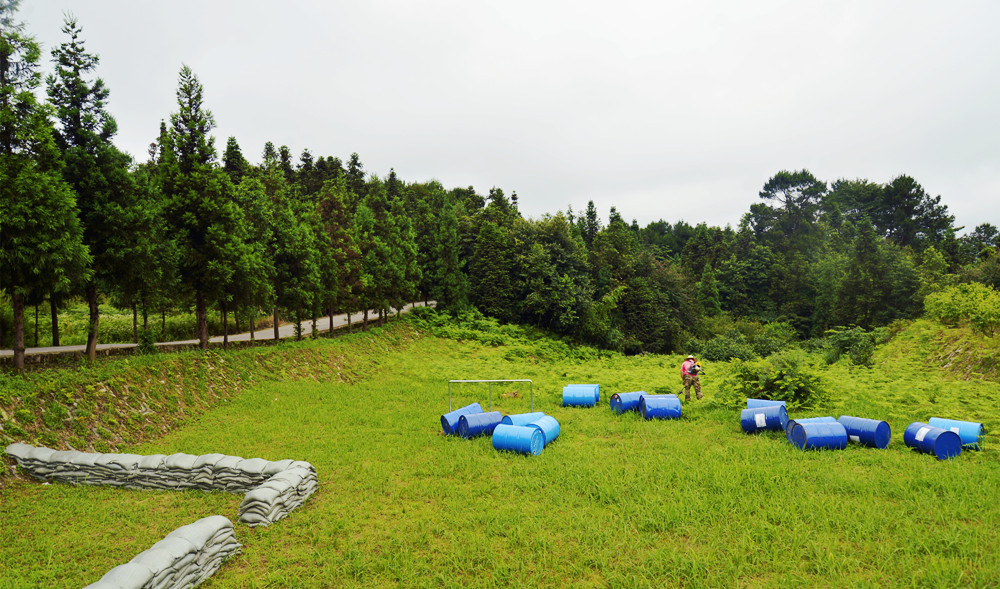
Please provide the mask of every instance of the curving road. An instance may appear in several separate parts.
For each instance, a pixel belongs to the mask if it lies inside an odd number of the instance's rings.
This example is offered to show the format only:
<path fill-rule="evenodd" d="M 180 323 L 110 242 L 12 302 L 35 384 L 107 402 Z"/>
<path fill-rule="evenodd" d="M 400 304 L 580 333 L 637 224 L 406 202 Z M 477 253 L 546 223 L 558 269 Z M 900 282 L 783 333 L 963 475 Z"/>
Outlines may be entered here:
<path fill-rule="evenodd" d="M 42 347 L 25 348 L 25 355 L 72 353 L 77 352 L 82 353 L 86 351 L 86 345 L 70 345 L 68 346 Z M 332 320 L 334 329 L 348 325 L 347 313 L 317 319 L 317 332 L 323 332 L 328 331 Z M 279 339 L 291 338 L 295 336 L 295 324 L 281 324 L 279 328 Z M 254 340 L 274 340 L 274 330 L 272 326 L 264 329 L 255 331 Z M 133 348 L 138 344 L 130 343 L 97 344 L 97 351 L 112 349 Z M 155 346 L 181 346 L 199 343 L 197 339 L 169 342 L 158 342 Z M 228 335 L 229 342 L 246 341 L 250 340 L 250 332 Z M 303 338 L 312 332 L 311 320 L 303 323 L 302 328 Z M 362 313 L 351 313 L 352 324 L 361 323 Z M 13 349 L 0 350 L 0 357 L 13 357 Z M 410 303 L 400 310 L 405 313 L 414 306 L 424 306 L 424 303 Z M 212 336 L 209 341 L 213 343 L 223 343 L 224 336 Z M 369 311 L 369 323 L 371 323 L 373 314 L 376 318 L 378 313 Z M 435 301 L 430 301 L 429 305 L 434 307 Z M 395 314 L 394 308 L 391 314 Z"/>

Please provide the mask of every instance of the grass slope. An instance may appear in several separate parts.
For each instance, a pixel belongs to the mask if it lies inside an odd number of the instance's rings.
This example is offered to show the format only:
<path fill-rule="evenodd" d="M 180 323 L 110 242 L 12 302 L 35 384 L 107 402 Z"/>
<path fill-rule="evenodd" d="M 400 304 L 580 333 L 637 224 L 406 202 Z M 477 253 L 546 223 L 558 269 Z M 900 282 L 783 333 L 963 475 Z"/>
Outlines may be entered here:
<path fill-rule="evenodd" d="M 893 443 L 883 452 L 851 446 L 840 452 L 800 452 L 777 434 L 744 436 L 736 412 L 713 402 L 727 365 L 708 366 L 705 402 L 684 404 L 684 420 L 646 423 L 636 414 L 614 416 L 606 404 L 613 391 L 676 390 L 678 357 L 595 355 L 584 359 L 552 359 L 545 344 L 494 346 L 414 334 L 411 327 L 398 325 L 373 334 L 311 344 L 314 356 L 363 357 L 370 363 L 351 380 L 314 378 L 258 382 L 159 438 L 123 448 L 134 453 L 223 453 L 271 459 L 293 458 L 311 461 L 319 472 L 320 490 L 290 517 L 264 529 L 236 528 L 244 553 L 225 564 L 205 587 L 451 586 L 721 586 L 762 587 L 794 582 L 817 586 L 990 586 L 1000 577 L 996 489 L 1000 481 L 994 435 L 990 434 L 986 450 L 943 463 L 903 447 L 902 431 L 909 422 L 935 415 L 983 420 L 989 429 L 997 420 L 996 383 L 940 368 L 940 358 L 921 358 L 935 338 L 920 342 L 929 326 L 916 324 L 879 353 L 874 371 L 838 364 L 824 371 L 830 401 L 808 415 L 851 413 L 890 420 Z M 0 587 L 85 585 L 179 527 L 213 512 L 234 518 L 241 497 L 219 493 L 132 491 L 19 482 L 0 494 Z M 438 418 L 447 408 L 447 380 L 463 378 L 533 378 L 535 408 L 557 417 L 563 434 L 537 458 L 494 452 L 488 438 L 464 440 L 441 436 Z M 600 382 L 602 403 L 593 409 L 560 407 L 561 386 L 571 382 Z M 528 410 L 528 388 L 493 387 L 494 407 L 508 413 Z M 453 387 L 455 408 L 474 400 L 487 403 L 485 384 Z"/>

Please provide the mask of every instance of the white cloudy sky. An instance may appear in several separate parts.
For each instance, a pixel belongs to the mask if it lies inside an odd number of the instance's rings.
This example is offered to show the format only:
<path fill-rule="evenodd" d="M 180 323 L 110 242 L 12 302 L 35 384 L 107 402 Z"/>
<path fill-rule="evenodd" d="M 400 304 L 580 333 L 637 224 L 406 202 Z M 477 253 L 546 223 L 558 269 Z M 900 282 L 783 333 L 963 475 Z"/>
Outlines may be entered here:
<path fill-rule="evenodd" d="M 64 11 L 71 11 L 82 25 L 87 49 L 100 55 L 99 73 L 111 90 L 110 110 L 119 123 L 118 145 L 140 159 L 176 105 L 177 72 L 185 63 L 204 83 L 206 106 L 216 115 L 216 145 L 221 154 L 228 136 L 235 136 L 249 159 L 257 163 L 265 141 L 344 159 L 357 151 L 367 171 L 385 176 L 392 167 L 406 181 L 440 180 L 446 187 L 473 185 L 483 195 L 494 185 L 518 193 L 523 214 L 535 217 L 569 207 L 579 211 L 592 199 L 605 219 L 610 206 L 642 224 L 659 219 L 736 225 L 768 178 L 779 170 L 808 168 L 820 179 L 863 178 L 882 183 L 907 173 L 944 201 L 960 225 L 1000 224 L 1000 37 L 994 33 L 1000 9 L 998 1 L 837 1 L 729 0 L 716 2 L 457 0 L 408 1 L 24 0 L 19 15 L 47 52 L 65 37 L 60 31 Z"/>

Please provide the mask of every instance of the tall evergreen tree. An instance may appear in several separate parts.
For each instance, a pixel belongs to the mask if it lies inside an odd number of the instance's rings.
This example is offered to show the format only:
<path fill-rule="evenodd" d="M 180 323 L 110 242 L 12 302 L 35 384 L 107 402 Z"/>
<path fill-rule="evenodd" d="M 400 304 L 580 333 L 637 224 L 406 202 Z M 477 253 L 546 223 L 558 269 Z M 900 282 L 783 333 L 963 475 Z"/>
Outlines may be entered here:
<path fill-rule="evenodd" d="M 235 137 L 230 136 L 227 141 L 226 148 L 223 154 L 223 170 L 229 175 L 231 182 L 235 185 L 239 185 L 242 180 L 250 171 L 250 165 L 243 155 L 240 147 Z"/>
<path fill-rule="evenodd" d="M 59 123 L 56 135 L 66 165 L 63 169 L 64 179 L 76 190 L 84 236 L 94 261 L 94 275 L 85 287 L 90 316 L 86 354 L 90 360 L 95 360 L 99 326 L 98 292 L 114 290 L 115 273 L 126 273 L 133 262 L 126 252 L 132 251 L 145 227 L 128 224 L 126 220 L 148 219 L 148 215 L 137 209 L 136 190 L 128 170 L 130 158 L 115 148 L 111 142 L 118 125 L 105 108 L 109 93 L 100 77 L 90 82 L 87 78 L 99 64 L 98 56 L 86 52 L 81 37 L 82 30 L 73 17 L 68 16 L 61 30 L 70 38 L 52 51 L 56 74 L 48 76 L 48 93 Z"/>
<path fill-rule="evenodd" d="M 87 247 L 83 244 L 74 191 L 63 180 L 59 169 L 60 161 L 46 107 L 38 103 L 35 92 L 41 81 L 38 65 L 40 54 L 39 46 L 14 19 L 18 2 L 0 2 L 0 19 L 5 24 L 0 31 L 0 286 L 10 294 L 13 306 L 14 337 L 13 345 L 15 370 L 24 370 L 24 301 L 39 298 L 52 291 L 66 290 L 75 275 L 89 277 L 90 256 Z"/>

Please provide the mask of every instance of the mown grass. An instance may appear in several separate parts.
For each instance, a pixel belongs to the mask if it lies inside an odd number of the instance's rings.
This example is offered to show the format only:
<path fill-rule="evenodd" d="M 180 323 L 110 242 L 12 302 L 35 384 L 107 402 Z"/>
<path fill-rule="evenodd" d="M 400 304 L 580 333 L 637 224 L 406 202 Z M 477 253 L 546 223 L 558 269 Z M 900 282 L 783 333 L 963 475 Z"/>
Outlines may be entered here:
<path fill-rule="evenodd" d="M 468 341 L 459 342 L 426 335 L 408 347 L 379 342 L 405 325 L 346 340 L 346 345 L 363 346 L 373 365 L 352 382 L 300 380 L 260 382 L 163 437 L 126 448 L 134 453 L 223 453 L 272 459 L 297 458 L 316 465 L 321 483 L 318 492 L 288 518 L 266 528 L 236 527 L 244 552 L 223 566 L 206 587 L 453 586 L 768 587 L 791 582 L 813 586 L 992 586 L 999 577 L 997 485 L 1000 481 L 993 433 L 985 449 L 943 463 L 903 447 L 902 431 L 909 422 L 935 415 L 983 420 L 989 429 L 997 420 L 996 383 L 937 368 L 935 359 L 921 360 L 929 344 L 908 332 L 877 355 L 874 371 L 837 363 L 823 372 L 830 399 L 808 415 L 848 413 L 888 419 L 894 431 L 890 448 L 880 451 L 851 446 L 841 452 L 800 452 L 778 434 L 748 436 L 739 431 L 738 414 L 714 401 L 726 364 L 707 366 L 704 403 L 685 403 L 682 421 L 645 422 L 635 414 L 616 416 L 607 407 L 611 392 L 637 390 L 677 390 L 679 357 L 595 355 L 572 361 Z M 152 544 L 174 528 L 214 512 L 235 519 L 238 495 L 131 491 L 22 482 L 3 492 L 0 511 L 0 587 L 85 585 Z M 438 416 L 447 409 L 447 380 L 464 378 L 533 378 L 535 408 L 557 417 L 562 436 L 534 458 L 494 452 L 488 438 L 464 440 L 442 436 Z M 561 408 L 561 386 L 571 382 L 600 382 L 602 401 L 596 409 Z M 508 413 L 528 410 L 528 387 L 501 384 L 493 389 L 494 407 Z M 485 385 L 456 385 L 453 406 L 487 400 Z"/>

